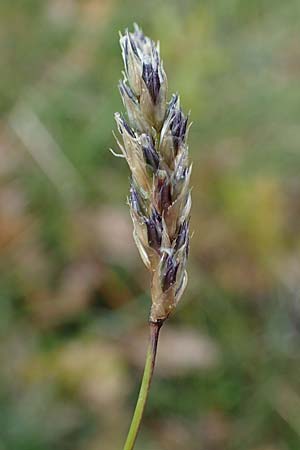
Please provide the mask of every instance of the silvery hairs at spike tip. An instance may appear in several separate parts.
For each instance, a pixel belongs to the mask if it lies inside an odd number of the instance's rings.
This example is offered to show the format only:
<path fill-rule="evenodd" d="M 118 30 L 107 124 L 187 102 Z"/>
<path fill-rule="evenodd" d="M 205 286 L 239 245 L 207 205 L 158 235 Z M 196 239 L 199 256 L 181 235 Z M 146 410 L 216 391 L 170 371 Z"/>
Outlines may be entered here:
<path fill-rule="evenodd" d="M 119 89 L 128 119 L 116 112 L 115 117 L 121 138 L 117 143 L 130 168 L 131 174 L 130 194 L 128 201 L 134 228 L 133 235 L 143 261 L 151 273 L 151 283 L 152 305 L 150 315 L 150 322 L 163 322 L 175 308 L 183 293 L 187 283 L 186 269 L 189 247 L 189 222 L 191 203 L 190 182 L 191 168 L 188 161 L 187 130 L 188 118 L 182 112 L 178 95 L 173 95 L 167 105 L 167 80 L 160 57 L 159 48 L 150 38 L 146 37 L 138 26 L 134 25 L 133 33 L 126 30 L 124 35 L 120 35 L 120 42 L 124 64 L 123 80 L 119 81 Z"/>

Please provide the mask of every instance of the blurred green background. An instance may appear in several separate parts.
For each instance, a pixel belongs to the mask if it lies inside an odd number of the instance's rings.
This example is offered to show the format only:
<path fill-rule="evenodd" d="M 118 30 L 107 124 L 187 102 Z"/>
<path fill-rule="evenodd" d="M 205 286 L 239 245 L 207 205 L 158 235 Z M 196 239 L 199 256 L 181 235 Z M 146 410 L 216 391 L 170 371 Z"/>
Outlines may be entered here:
<path fill-rule="evenodd" d="M 138 390 L 147 341 L 146 319 L 149 311 L 148 276 L 131 238 L 132 228 L 126 203 L 129 173 L 125 162 L 112 156 L 108 147 L 116 147 L 112 134 L 114 127 L 113 112 L 123 110 L 116 85 L 123 69 L 117 34 L 135 21 L 154 39 L 159 41 L 171 92 L 179 91 L 185 111 L 191 110 L 190 154 L 193 161 L 193 194 L 191 255 L 189 265 L 189 286 L 177 311 L 162 331 L 157 369 L 147 410 L 136 448 L 143 450 L 300 450 L 300 256 L 300 49 L 299 42 L 300 0 L 127 1 L 115 0 L 1 0 L 0 7 L 0 265 L 0 450 L 111 450 L 121 448 Z"/>

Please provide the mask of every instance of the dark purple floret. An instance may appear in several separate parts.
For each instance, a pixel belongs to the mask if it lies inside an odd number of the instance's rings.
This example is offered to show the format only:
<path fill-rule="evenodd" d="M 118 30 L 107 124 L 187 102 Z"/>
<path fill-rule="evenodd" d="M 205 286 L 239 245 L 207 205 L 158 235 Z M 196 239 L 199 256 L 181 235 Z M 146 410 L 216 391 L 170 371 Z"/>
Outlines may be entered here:
<path fill-rule="evenodd" d="M 139 55 L 137 50 L 136 45 L 130 33 L 128 33 L 129 38 L 131 47 L 136 56 L 139 58 Z"/>
<path fill-rule="evenodd" d="M 160 251 L 161 244 L 162 238 L 162 221 L 161 216 L 156 212 L 158 211 L 154 211 L 149 219 L 146 220 L 147 231 L 148 235 L 148 239 L 149 245 L 153 248 L 158 252 Z"/>
<path fill-rule="evenodd" d="M 146 85 L 154 104 L 156 103 L 160 89 L 160 85 L 161 86 L 158 72 L 158 68 L 153 66 L 151 63 L 145 63 L 144 61 L 143 66 L 143 70 L 142 77 Z"/>
<path fill-rule="evenodd" d="M 173 257 L 168 255 L 166 260 L 165 267 L 165 272 L 163 273 L 162 288 L 163 292 L 167 291 L 175 282 L 176 281 L 176 277 L 179 265 L 179 263 L 177 263 Z"/>
<path fill-rule="evenodd" d="M 189 252 L 189 247 L 190 239 L 189 234 L 186 239 L 185 254 L 185 255 L 188 260 Z"/>
<path fill-rule="evenodd" d="M 180 249 L 183 245 L 188 244 L 189 226 L 188 222 L 186 221 L 184 221 L 180 226 L 178 231 L 178 235 L 176 240 L 175 249 L 176 251 Z"/>
<path fill-rule="evenodd" d="M 171 187 L 170 183 L 164 183 L 161 189 L 160 194 L 161 207 L 162 211 L 167 210 L 172 203 L 171 191 Z"/>
<path fill-rule="evenodd" d="M 156 210 L 155 208 L 152 212 L 152 218 L 157 225 L 157 226 L 161 228 L 161 232 L 162 230 L 162 218 L 160 214 L 156 211 Z"/>
<path fill-rule="evenodd" d="M 127 95 L 132 101 L 136 103 L 137 101 L 136 97 L 135 96 L 130 88 L 124 81 L 120 80 L 119 83 L 119 90 L 122 98 Z"/>
<path fill-rule="evenodd" d="M 172 202 L 171 185 L 168 179 L 160 179 L 157 188 L 157 196 L 156 194 L 158 207 L 161 212 L 165 211 L 171 206 Z"/>
<path fill-rule="evenodd" d="M 187 127 L 187 123 L 188 119 L 189 118 L 185 117 L 181 110 L 177 110 L 174 115 L 174 117 L 171 123 L 171 131 L 172 133 L 174 146 L 176 150 L 176 152 L 183 141 L 184 141 Z"/>
<path fill-rule="evenodd" d="M 142 200 L 138 192 L 133 183 L 132 181 L 131 183 L 130 190 L 130 194 L 129 201 L 132 208 L 138 215 L 142 216 L 144 215 L 144 211 L 143 204 Z"/>
<path fill-rule="evenodd" d="M 134 132 L 131 127 L 130 127 L 122 115 L 121 118 L 121 119 L 123 127 L 124 127 L 129 135 L 134 138 L 136 137 Z M 122 134 L 122 130 L 120 129 L 121 134 Z"/>
<path fill-rule="evenodd" d="M 182 157 L 181 159 L 177 165 L 175 171 L 174 177 L 177 182 L 185 180 L 186 177 L 188 172 L 188 168 L 182 164 Z"/>
<path fill-rule="evenodd" d="M 181 158 L 177 161 L 172 178 L 173 191 L 172 196 L 174 201 L 177 197 L 182 191 L 183 186 L 189 174 L 189 167 L 186 166 L 186 156 L 183 151 Z M 186 197 L 187 201 L 188 197 Z"/>
<path fill-rule="evenodd" d="M 155 174 L 159 166 L 159 157 L 157 152 L 154 147 L 152 141 L 151 143 L 151 139 L 148 139 L 148 145 L 142 147 L 143 152 L 146 163 L 150 166 Z"/>

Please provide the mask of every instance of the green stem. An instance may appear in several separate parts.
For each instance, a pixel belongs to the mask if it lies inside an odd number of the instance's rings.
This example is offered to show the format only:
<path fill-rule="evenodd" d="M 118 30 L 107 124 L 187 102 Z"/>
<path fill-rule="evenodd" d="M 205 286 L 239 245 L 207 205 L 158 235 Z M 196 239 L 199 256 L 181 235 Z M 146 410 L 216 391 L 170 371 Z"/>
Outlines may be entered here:
<path fill-rule="evenodd" d="M 126 441 L 123 450 L 132 450 L 134 446 L 140 426 L 143 414 L 147 400 L 155 364 L 156 357 L 159 332 L 163 322 L 154 323 L 150 321 L 150 332 L 149 341 L 143 377 L 140 389 L 138 398 L 132 420 L 128 433 Z"/>

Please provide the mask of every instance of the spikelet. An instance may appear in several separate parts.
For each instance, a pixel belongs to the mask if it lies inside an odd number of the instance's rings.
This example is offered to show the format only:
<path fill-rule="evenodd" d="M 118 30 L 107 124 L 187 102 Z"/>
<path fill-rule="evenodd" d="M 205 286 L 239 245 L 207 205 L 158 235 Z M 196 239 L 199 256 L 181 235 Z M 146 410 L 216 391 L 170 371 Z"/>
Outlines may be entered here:
<path fill-rule="evenodd" d="M 142 30 L 136 24 L 132 33 L 127 31 L 119 37 L 125 69 L 123 80 L 119 82 L 119 89 L 127 115 L 127 121 L 122 114 L 116 113 L 115 117 L 122 142 L 117 140 L 118 145 L 129 166 L 131 173 L 131 182 L 129 200 L 130 211 L 134 227 L 134 238 L 143 261 L 151 274 L 151 283 L 152 305 L 150 315 L 150 321 L 155 323 L 164 321 L 175 308 L 183 293 L 187 283 L 186 267 L 189 248 L 189 221 L 191 205 L 190 182 L 191 168 L 188 161 L 188 148 L 186 143 L 188 118 L 181 112 L 179 95 L 173 95 L 167 105 L 167 80 L 159 52 L 159 46 L 143 34 Z"/>

